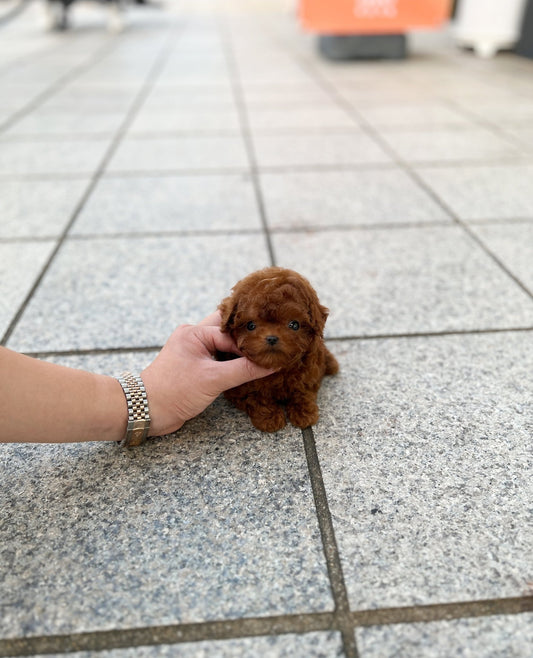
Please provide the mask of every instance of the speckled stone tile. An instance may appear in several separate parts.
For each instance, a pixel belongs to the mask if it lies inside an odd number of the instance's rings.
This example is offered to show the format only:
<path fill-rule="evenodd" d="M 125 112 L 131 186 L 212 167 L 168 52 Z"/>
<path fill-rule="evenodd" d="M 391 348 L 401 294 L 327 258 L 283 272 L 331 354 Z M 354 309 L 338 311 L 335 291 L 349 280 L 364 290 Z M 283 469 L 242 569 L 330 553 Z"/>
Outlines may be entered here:
<path fill-rule="evenodd" d="M 248 175 L 196 176 L 104 178 L 98 184 L 72 229 L 72 234 L 97 234 L 141 232 L 166 232 L 179 231 L 261 229 L 261 224 L 252 183 Z"/>
<path fill-rule="evenodd" d="M 245 170 L 248 165 L 247 155 L 242 138 L 234 136 L 193 136 L 171 137 L 166 136 L 158 138 L 127 138 L 121 143 L 109 165 L 109 170 L 114 172 L 121 171 L 126 172 L 161 171 L 218 170 L 231 169 Z"/>
<path fill-rule="evenodd" d="M 156 83 L 142 106 L 142 110 L 148 112 L 174 111 L 199 109 L 212 110 L 231 108 L 235 109 L 234 94 L 231 84 L 221 85 L 207 85 L 191 84 L 161 85 Z"/>
<path fill-rule="evenodd" d="M 88 115 L 92 115 L 96 113 L 110 115 L 126 112 L 131 105 L 136 94 L 135 89 L 117 88 L 111 90 L 105 87 L 75 85 L 71 85 L 48 98 L 39 106 L 43 114 L 50 112 L 54 114 L 67 113 L 76 113 L 80 118 Z"/>
<path fill-rule="evenodd" d="M 440 658 L 444 655 L 448 658 L 529 658 L 533 642 L 533 614 L 521 614 L 519 615 L 455 620 L 449 621 L 364 628 L 356 631 L 358 651 L 361 658 L 381 658 L 385 657 L 406 658 Z"/>
<path fill-rule="evenodd" d="M 296 133 L 304 131 L 350 130 L 358 125 L 356 120 L 347 112 L 331 103 L 315 103 L 311 107 L 307 104 L 266 108 L 258 106 L 251 106 L 248 110 L 248 114 L 251 130 L 258 133 L 287 132 Z"/>
<path fill-rule="evenodd" d="M 269 225 L 272 229 L 323 226 L 327 227 L 420 222 L 451 221 L 448 215 L 405 173 L 396 169 L 376 171 L 334 171 L 266 173 L 261 176 L 261 184 Z"/>
<path fill-rule="evenodd" d="M 526 593 L 531 576 L 530 548 L 533 538 L 531 519 L 532 402 L 530 392 L 532 348 L 532 333 L 509 333 L 332 343 L 332 347 L 340 362 L 340 375 L 327 379 L 320 392 L 322 417 L 314 431 L 352 610 L 519 596 Z"/>
<path fill-rule="evenodd" d="M 533 218 L 533 164 L 517 165 L 509 164 L 505 166 L 448 167 L 419 168 L 418 173 L 429 186 L 461 220 L 468 221 L 498 219 Z"/>
<path fill-rule="evenodd" d="M 498 126 L 511 125 L 517 124 L 522 125 L 530 124 L 533 120 L 533 100 L 515 94 L 513 98 L 504 100 L 486 99 L 482 103 L 473 99 L 465 99 L 459 98 L 455 100 L 459 107 L 463 107 L 471 114 L 485 121 L 489 121 Z"/>
<path fill-rule="evenodd" d="M 171 110 L 167 108 L 157 111 L 151 111 L 141 110 L 132 123 L 128 132 L 133 135 L 138 134 L 150 134 L 173 133 L 179 134 L 188 133 L 196 133 L 235 134 L 240 135 L 240 126 L 239 117 L 236 110 L 231 107 L 209 107 L 201 106 L 185 109 L 177 107 Z"/>
<path fill-rule="evenodd" d="M 6 180 L 0 181 L 0 238 L 21 238 L 55 236 L 62 233 L 88 184 L 86 179 L 79 180 Z"/>
<path fill-rule="evenodd" d="M 70 135 L 76 137 L 87 135 L 114 135 L 124 120 L 125 113 L 86 112 L 81 114 L 79 110 L 67 112 L 36 111 L 23 118 L 6 131 L 6 136 L 24 136 L 45 135 L 49 136 L 62 135 Z"/>
<path fill-rule="evenodd" d="M 239 77 L 243 86 L 252 85 L 276 85 L 283 84 L 287 86 L 305 84 L 312 81 L 292 58 L 277 53 L 265 55 L 262 60 L 253 57 L 247 58 L 241 58 L 239 62 Z"/>
<path fill-rule="evenodd" d="M 195 65 L 194 61 L 189 59 L 178 65 L 170 63 L 162 72 L 158 77 L 158 83 L 171 85 L 190 82 L 201 84 L 217 83 L 224 82 L 230 83 L 230 79 L 225 62 L 218 63 L 214 62 L 206 64 L 200 62 Z"/>
<path fill-rule="evenodd" d="M 309 166 L 318 165 L 354 165 L 391 162 L 390 157 L 382 150 L 380 146 L 367 135 L 357 128 L 347 133 L 312 134 L 262 135 L 256 134 L 253 139 L 257 159 L 259 166 L 268 167 Z"/>
<path fill-rule="evenodd" d="M 361 104 L 357 105 L 357 112 L 365 120 L 375 127 L 393 129 L 429 129 L 438 127 L 471 128 L 475 126 L 472 120 L 467 118 L 458 110 L 436 101 L 427 101 L 416 103 Z"/>
<path fill-rule="evenodd" d="M 31 174 L 48 175 L 91 174 L 95 171 L 102 160 L 110 142 L 106 139 L 96 139 L 86 140 L 74 139 L 66 141 L 60 140 L 41 140 L 37 141 L 19 140 L 9 140 L 5 138 L 0 140 L 0 176 L 11 176 Z"/>
<path fill-rule="evenodd" d="M 273 238 L 277 264 L 298 270 L 314 284 L 322 301 L 331 311 L 326 330 L 327 336 L 374 335 L 516 327 L 530 327 L 533 320 L 533 301 L 479 246 L 458 227 L 437 227 L 318 232 L 307 234 L 277 234 Z"/>
<path fill-rule="evenodd" d="M 286 106 L 295 105 L 323 104 L 332 101 L 327 92 L 316 84 L 305 83 L 288 86 L 272 84 L 266 85 L 248 85 L 242 89 L 243 97 L 248 108 L 282 107 Z"/>
<path fill-rule="evenodd" d="M 173 436 L 150 441 L 140 449 L 127 451 L 110 444 L 10 445 L 3 447 L 0 514 L 10 522 L 1 524 L 2 578 L 7 596 L 0 621 L 0 632 L 6 636 L 77 632 L 195 622 L 207 620 L 332 610 L 332 603 L 300 431 L 290 428 L 271 436 L 254 431 L 246 417 L 220 400 Z"/>
<path fill-rule="evenodd" d="M 533 293 L 533 221 L 523 223 L 482 225 L 472 228 L 487 246 L 524 285 Z"/>
<path fill-rule="evenodd" d="M 138 238 L 71 240 L 64 244 L 12 336 L 8 346 L 25 351 L 56 350 L 143 345 L 161 345 L 177 324 L 189 322 L 195 323 L 214 310 L 220 301 L 237 281 L 249 272 L 269 264 L 265 241 L 256 235 Z"/>
<path fill-rule="evenodd" d="M 35 282 L 55 245 L 54 240 L 35 242 L 19 242 L 0 244 L 0 338 L 8 328 L 23 301 Z"/>
<path fill-rule="evenodd" d="M 72 368 L 89 370 L 91 372 L 105 375 L 116 376 L 125 371 L 140 372 L 152 362 L 157 355 L 159 350 L 149 350 L 145 351 L 128 351 L 112 352 L 88 355 L 86 354 L 62 354 L 45 357 L 47 361 Z"/>
<path fill-rule="evenodd" d="M 504 133 L 510 138 L 514 140 L 516 144 L 521 146 L 522 150 L 531 158 L 533 151 L 533 130 L 528 123 L 527 125 L 517 126 L 504 126 Z"/>
<path fill-rule="evenodd" d="M 127 649 L 98 652 L 77 652 L 69 654 L 72 658 L 135 658 L 171 658 L 175 657 L 186 658 L 241 658 L 245 656 L 267 658 L 334 658 L 343 656 L 341 639 L 339 633 L 335 632 L 323 633 L 317 631 L 305 634 L 286 634 L 278 636 L 255 637 L 214 641 L 202 641 L 172 645 L 165 645 L 149 647 L 139 647 Z M 52 658 L 62 658 L 63 654 L 46 654 Z"/>
<path fill-rule="evenodd" d="M 438 162 L 486 161 L 521 157 L 522 153 L 511 141 L 484 128 L 466 130 L 446 129 L 440 128 L 429 131 L 417 130 L 394 131 L 389 129 L 380 130 L 381 136 L 399 156 L 406 161 L 415 163 Z"/>

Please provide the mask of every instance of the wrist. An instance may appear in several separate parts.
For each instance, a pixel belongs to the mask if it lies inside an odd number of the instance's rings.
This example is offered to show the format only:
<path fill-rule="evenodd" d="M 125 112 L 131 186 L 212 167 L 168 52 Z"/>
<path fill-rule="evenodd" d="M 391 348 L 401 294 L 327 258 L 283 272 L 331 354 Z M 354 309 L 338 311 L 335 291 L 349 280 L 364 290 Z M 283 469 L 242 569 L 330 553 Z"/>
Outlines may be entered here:
<path fill-rule="evenodd" d="M 112 441 L 120 441 L 125 438 L 128 422 L 128 410 L 126 400 L 121 386 L 117 379 L 111 376 L 95 375 L 96 384 L 97 398 L 99 402 L 97 406 L 100 412 L 97 418 L 98 427 L 96 429 L 97 433 L 102 439 Z"/>
<path fill-rule="evenodd" d="M 151 422 L 148 437 L 155 437 L 169 434 L 181 428 L 185 421 L 176 409 L 176 400 L 169 398 L 166 388 L 162 390 L 158 382 L 161 381 L 161 376 L 150 364 L 140 375 L 144 383 L 150 412 Z M 167 388 L 172 373 L 168 372 L 167 378 L 163 378 L 167 383 Z"/>

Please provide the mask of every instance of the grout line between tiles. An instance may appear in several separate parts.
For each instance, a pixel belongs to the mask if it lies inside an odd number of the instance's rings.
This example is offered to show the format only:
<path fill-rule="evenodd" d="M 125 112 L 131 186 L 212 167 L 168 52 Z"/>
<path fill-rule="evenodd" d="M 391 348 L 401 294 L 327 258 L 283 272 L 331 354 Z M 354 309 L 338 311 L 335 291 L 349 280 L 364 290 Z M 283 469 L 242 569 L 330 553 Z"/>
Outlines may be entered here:
<path fill-rule="evenodd" d="M 267 174 L 308 173 L 334 172 L 383 171 L 389 170 L 396 171 L 401 168 L 397 162 L 377 163 L 323 164 L 289 165 L 265 165 L 261 167 L 261 173 Z M 133 171 L 121 170 L 114 170 L 105 173 L 106 178 L 156 178 L 222 176 L 229 176 L 249 174 L 249 169 L 241 167 L 226 167 L 222 169 L 210 169 L 194 168 L 190 169 L 138 170 Z M 428 166 L 432 168 L 447 169 L 465 166 L 474 168 L 479 167 L 502 167 L 516 165 L 516 161 L 503 158 L 492 159 L 490 164 L 479 160 L 459 160 L 452 163 L 444 161 L 433 161 L 425 163 L 416 163 L 416 167 L 424 168 Z M 48 173 L 40 173 L 0 174 L 0 181 L 9 180 L 23 181 L 56 180 L 75 180 L 88 178 L 89 172 L 78 172 L 66 174 Z M 529 161 L 521 160 L 520 164 L 527 166 L 533 166 L 533 158 Z M 47 137 L 43 141 L 52 142 L 56 140 Z M 71 141 L 73 136 L 69 136 L 63 141 Z M 21 138 L 15 141 L 35 141 Z M 526 216 L 525 221 L 532 219 Z"/>
<path fill-rule="evenodd" d="M 425 182 L 420 176 L 418 172 L 406 165 L 405 170 L 417 184 L 452 218 L 456 225 L 462 228 L 472 241 L 476 243 L 489 258 L 517 285 L 533 300 L 533 291 L 529 289 L 485 243 L 475 232 L 469 224 L 463 221 L 439 195 L 430 187 Z"/>
<path fill-rule="evenodd" d="M 364 342 L 378 340 L 398 340 L 424 338 L 436 338 L 450 336 L 468 336 L 502 334 L 523 333 L 533 332 L 533 326 L 529 327 L 516 327 L 463 330 L 454 330 L 435 332 L 421 332 L 398 334 L 348 335 L 342 336 L 326 336 L 325 341 L 338 343 L 354 341 Z M 79 356 L 92 356 L 131 353 L 142 353 L 162 350 L 163 345 L 146 345 L 144 346 L 127 346 L 64 350 L 30 351 L 23 352 L 28 356 L 45 359 L 45 358 Z"/>
<path fill-rule="evenodd" d="M 334 530 L 326 492 L 312 428 L 308 427 L 302 431 L 303 440 L 319 526 L 320 530 L 332 594 L 335 604 L 335 610 L 334 614 L 336 625 L 342 635 L 344 650 L 346 658 L 358 658 L 358 653 L 350 613 L 347 589 L 345 582 L 337 543 Z"/>
<path fill-rule="evenodd" d="M 0 17 L 0 27 L 2 27 L 9 22 L 14 19 L 20 14 L 26 10 L 30 5 L 30 0 L 20 0 L 17 4 Z"/>
<path fill-rule="evenodd" d="M 434 338 L 449 336 L 463 336 L 508 333 L 525 333 L 533 331 L 533 326 L 527 327 L 518 327 L 496 328 L 479 329 L 449 330 L 420 332 L 379 334 L 365 334 L 341 336 L 326 336 L 325 338 L 328 342 L 363 341 L 390 339 Z"/>
<path fill-rule="evenodd" d="M 355 224 L 351 225 L 339 224 L 330 225 L 274 226 L 269 229 L 269 235 L 275 235 L 344 232 L 374 231 L 385 230 L 389 231 L 406 229 L 429 230 L 435 228 L 458 228 L 456 222 L 450 220 L 441 220 L 418 222 L 383 222 Z M 264 228 L 236 228 L 163 230 L 153 231 L 146 230 L 103 233 L 69 233 L 69 241 L 78 241 L 159 238 L 186 237 L 213 237 L 243 235 L 255 235 L 264 233 Z M 466 222 L 467 226 L 475 227 L 520 225 L 533 223 L 533 217 L 517 217 L 505 220 L 497 219 L 477 219 Z M 12 244 L 54 241 L 58 239 L 58 235 L 50 234 L 35 236 L 0 236 L 0 244 Z"/>
<path fill-rule="evenodd" d="M 117 630 L 85 632 L 69 634 L 7 639 L 0 639 L 0 658 L 51 653 L 68 653 L 76 651 L 99 651 L 144 646 L 171 645 L 177 643 L 220 640 L 259 636 L 332 630 L 333 613 L 315 613 L 310 614 L 278 616 L 259 618 L 249 618 L 160 626 L 151 626 L 140 628 Z"/>
<path fill-rule="evenodd" d="M 520 597 L 446 603 L 393 608 L 384 608 L 372 610 L 358 611 L 351 614 L 355 627 L 361 627 L 381 625 L 403 624 L 424 623 L 500 615 L 513 615 L 533 612 L 533 596 Z"/>
<path fill-rule="evenodd" d="M 351 113 L 368 136 L 374 140 L 393 160 L 401 169 L 441 207 L 457 226 L 461 227 L 464 231 L 504 273 L 533 300 L 533 291 L 529 289 L 475 233 L 467 223 L 463 222 L 444 200 L 426 184 L 414 167 L 398 155 L 394 149 L 384 140 L 380 134 L 358 111 L 352 103 L 344 99 L 331 83 L 315 70 L 315 66 L 310 62 L 301 58 L 288 49 L 301 67 L 313 77 L 326 93 L 329 93 L 332 99 L 338 106 Z"/>
<path fill-rule="evenodd" d="M 20 109 L 10 116 L 7 120 L 0 124 L 0 135 L 38 107 L 45 101 L 51 97 L 82 73 L 86 72 L 93 66 L 106 57 L 109 52 L 118 44 L 118 40 L 112 40 L 110 36 L 99 49 L 96 54 L 92 54 L 88 61 L 79 64 L 62 76 Z"/>
<path fill-rule="evenodd" d="M 452 100 L 448 98 L 442 100 L 455 111 L 461 114 L 469 120 L 477 124 L 493 133 L 497 134 L 500 138 L 519 150 L 521 155 L 530 155 L 530 149 L 524 149 L 524 145 L 522 141 L 511 133 L 507 132 L 506 126 L 501 126 L 487 118 L 481 116 Z"/>
<path fill-rule="evenodd" d="M 228 25 L 222 22 L 222 17 L 218 16 L 218 26 L 224 53 L 229 71 L 235 103 L 240 120 L 241 130 L 250 165 L 250 174 L 259 214 L 263 228 L 266 243 L 271 265 L 276 265 L 275 254 L 266 216 L 266 210 L 259 179 L 258 165 L 252 138 L 250 123 L 237 62 L 230 38 Z"/>
<path fill-rule="evenodd" d="M 97 652 L 107 650 L 179 644 L 187 642 L 213 641 L 240 638 L 316 632 L 340 631 L 335 613 L 324 612 L 235 619 L 121 629 L 93 631 L 65 634 L 4 638 L 0 638 L 0 658 L 14 658 L 20 656 L 34 656 L 38 654 L 65 654 L 81 651 Z M 354 631 L 358 628 L 387 625 L 438 622 L 494 616 L 515 615 L 533 612 L 533 595 L 519 597 L 458 602 L 401 607 L 381 608 L 355 611 L 347 614 L 346 629 L 355 638 Z"/>
<path fill-rule="evenodd" d="M 1 340 L 0 345 L 6 345 L 26 308 L 52 264 L 65 241 L 71 228 L 74 224 L 79 215 L 103 174 L 111 158 L 117 149 L 133 119 L 152 88 L 154 82 L 173 46 L 172 38 L 176 27 L 172 27 L 152 66 L 149 71 L 145 81 L 136 95 L 124 119 L 107 149 L 99 165 L 90 180 L 86 189 L 82 195 L 68 222 L 40 273 L 9 325 Z"/>

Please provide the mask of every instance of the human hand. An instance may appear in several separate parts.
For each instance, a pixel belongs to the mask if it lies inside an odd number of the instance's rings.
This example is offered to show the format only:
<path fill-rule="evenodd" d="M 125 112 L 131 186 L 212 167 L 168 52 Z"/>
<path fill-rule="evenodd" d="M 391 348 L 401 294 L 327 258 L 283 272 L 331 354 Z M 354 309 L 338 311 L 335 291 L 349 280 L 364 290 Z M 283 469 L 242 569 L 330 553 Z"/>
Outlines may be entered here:
<path fill-rule="evenodd" d="M 244 357 L 226 361 L 214 361 L 215 350 L 240 354 L 230 336 L 220 331 L 220 312 L 218 311 L 203 319 L 198 325 L 182 325 L 174 331 L 157 357 L 141 374 L 146 389 L 151 419 L 149 436 L 158 436 L 170 433 L 180 428 L 184 422 L 198 415 L 224 391 L 249 381 L 270 375 L 275 371 L 260 367 Z"/>

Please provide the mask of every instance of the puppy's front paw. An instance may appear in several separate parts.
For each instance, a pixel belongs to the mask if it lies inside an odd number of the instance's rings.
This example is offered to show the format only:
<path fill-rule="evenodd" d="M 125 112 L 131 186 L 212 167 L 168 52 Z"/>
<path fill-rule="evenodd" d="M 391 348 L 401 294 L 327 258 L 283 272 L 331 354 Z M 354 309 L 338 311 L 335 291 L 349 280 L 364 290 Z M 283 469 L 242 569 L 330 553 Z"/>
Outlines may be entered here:
<path fill-rule="evenodd" d="M 282 408 L 275 406 L 277 407 L 266 407 L 256 408 L 252 411 L 249 411 L 249 415 L 253 425 L 258 429 L 265 432 L 275 432 L 282 429 L 286 424 L 285 415 Z"/>
<path fill-rule="evenodd" d="M 305 428 L 317 423 L 319 416 L 318 406 L 314 403 L 309 403 L 305 405 L 295 404 L 288 404 L 287 413 L 289 419 L 292 424 L 300 428 Z"/>

